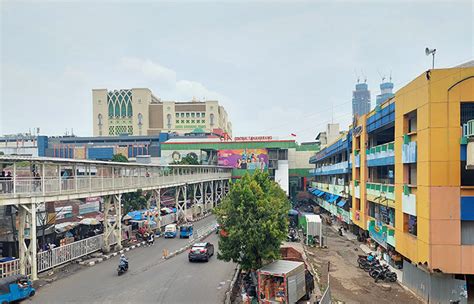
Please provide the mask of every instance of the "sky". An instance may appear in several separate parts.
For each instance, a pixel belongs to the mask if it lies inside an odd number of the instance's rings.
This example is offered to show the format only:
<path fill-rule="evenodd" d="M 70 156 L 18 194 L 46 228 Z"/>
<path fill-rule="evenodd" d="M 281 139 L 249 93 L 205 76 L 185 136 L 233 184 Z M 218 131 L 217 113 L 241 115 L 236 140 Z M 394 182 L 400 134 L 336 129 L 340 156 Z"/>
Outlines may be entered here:
<path fill-rule="evenodd" d="M 67 130 L 79 136 L 92 136 L 92 88 L 118 89 L 123 88 L 148 87 L 163 100 L 217 99 L 226 108 L 233 126 L 233 136 L 270 135 L 285 138 L 294 132 L 299 142 L 310 141 L 331 122 L 338 122 L 346 129 L 351 120 L 351 97 L 357 79 L 367 79 L 374 104 L 382 77 L 392 77 L 396 90 L 431 67 L 431 58 L 424 54 L 425 47 L 437 48 L 435 67 L 451 67 L 474 58 L 474 14 L 473 1 L 352 1 L 181 1 L 177 2 L 109 1 L 32 1 L 26 2 L 1 0 L 0 7 L 0 135 L 26 132 L 40 128 L 40 133 L 46 135 L 63 135 Z"/>

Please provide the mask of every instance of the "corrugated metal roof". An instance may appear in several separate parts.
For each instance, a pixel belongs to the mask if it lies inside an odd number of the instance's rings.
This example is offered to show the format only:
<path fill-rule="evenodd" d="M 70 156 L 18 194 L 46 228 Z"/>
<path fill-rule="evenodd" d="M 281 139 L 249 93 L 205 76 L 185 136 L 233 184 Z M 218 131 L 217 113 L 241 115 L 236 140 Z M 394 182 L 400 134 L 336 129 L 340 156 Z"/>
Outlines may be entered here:
<path fill-rule="evenodd" d="M 283 260 L 278 260 L 261 268 L 259 271 L 264 272 L 275 274 L 284 274 L 288 273 L 304 264 L 303 262 L 299 262 Z"/>

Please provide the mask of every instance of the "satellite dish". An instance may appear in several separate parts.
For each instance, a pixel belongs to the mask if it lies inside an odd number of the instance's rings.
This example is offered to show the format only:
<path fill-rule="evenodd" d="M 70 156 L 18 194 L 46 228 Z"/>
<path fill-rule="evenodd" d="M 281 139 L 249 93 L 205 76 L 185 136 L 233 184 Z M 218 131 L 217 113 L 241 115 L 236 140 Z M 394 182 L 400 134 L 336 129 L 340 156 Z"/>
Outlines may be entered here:
<path fill-rule="evenodd" d="M 430 49 L 427 47 L 426 49 L 425 47 L 425 52 L 426 56 L 431 55 L 429 54 L 434 54 L 436 51 L 436 49 Z"/>

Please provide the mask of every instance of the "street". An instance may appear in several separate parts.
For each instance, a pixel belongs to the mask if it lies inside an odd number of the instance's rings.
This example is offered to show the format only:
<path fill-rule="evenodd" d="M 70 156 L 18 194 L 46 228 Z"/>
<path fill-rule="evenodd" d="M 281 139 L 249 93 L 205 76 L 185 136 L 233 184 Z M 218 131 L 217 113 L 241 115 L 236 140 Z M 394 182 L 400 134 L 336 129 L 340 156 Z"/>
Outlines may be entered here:
<path fill-rule="evenodd" d="M 28 301 L 35 303 L 222 303 L 224 298 L 235 268 L 234 264 L 217 260 L 218 238 L 217 234 L 212 234 L 204 240 L 214 244 L 216 253 L 208 263 L 189 263 L 187 256 L 187 251 L 168 260 L 162 260 L 162 250 L 166 248 L 171 251 L 178 249 L 185 245 L 188 239 L 157 239 L 154 246 L 150 247 L 138 248 L 127 253 L 130 265 L 129 271 L 118 278 L 116 271 L 118 263 L 118 256 L 103 262 L 93 267 L 85 268 L 66 278 L 61 279 L 38 290 L 37 294 Z M 215 221 L 213 215 L 195 224 L 196 230 Z"/>

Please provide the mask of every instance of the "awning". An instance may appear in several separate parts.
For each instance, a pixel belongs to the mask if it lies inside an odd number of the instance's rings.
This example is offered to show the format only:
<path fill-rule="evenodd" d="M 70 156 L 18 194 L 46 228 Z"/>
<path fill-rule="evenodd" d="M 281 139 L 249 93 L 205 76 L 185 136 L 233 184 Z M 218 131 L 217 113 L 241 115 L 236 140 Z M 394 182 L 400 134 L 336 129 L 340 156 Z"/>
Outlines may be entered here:
<path fill-rule="evenodd" d="M 342 199 L 337 203 L 337 206 L 342 208 L 343 207 L 344 207 L 347 202 L 346 200 Z"/>
<path fill-rule="evenodd" d="M 331 196 L 328 201 L 330 203 L 332 203 L 338 199 L 340 197 L 337 195 L 331 195 Z"/>

